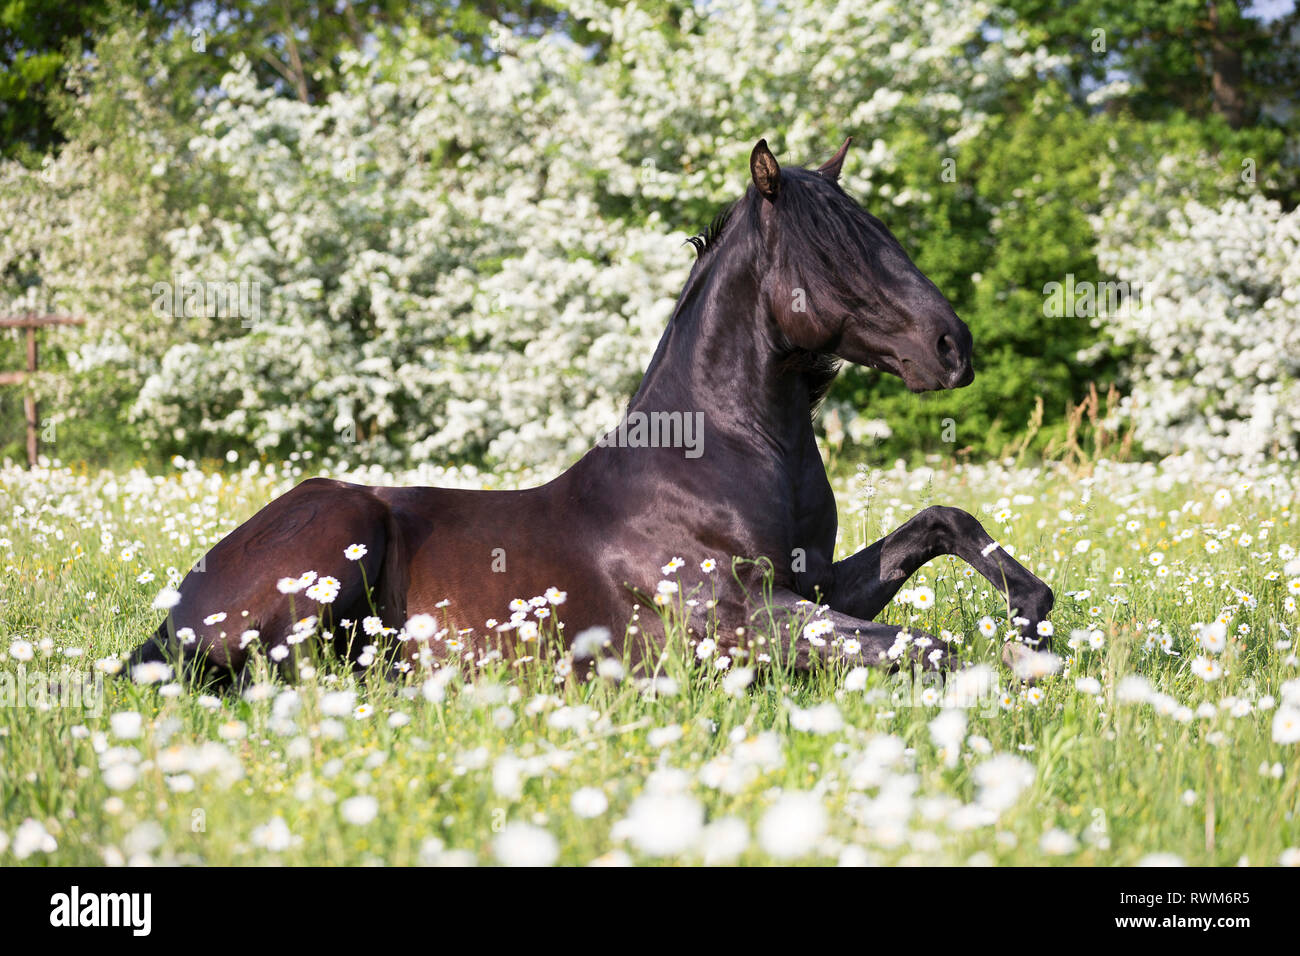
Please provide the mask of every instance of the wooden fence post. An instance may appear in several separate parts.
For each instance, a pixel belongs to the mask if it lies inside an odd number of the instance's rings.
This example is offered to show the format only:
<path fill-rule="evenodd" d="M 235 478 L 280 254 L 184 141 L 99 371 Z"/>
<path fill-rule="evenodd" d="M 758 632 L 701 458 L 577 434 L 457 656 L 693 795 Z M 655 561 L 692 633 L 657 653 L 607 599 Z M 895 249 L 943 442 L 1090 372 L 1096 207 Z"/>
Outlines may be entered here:
<path fill-rule="evenodd" d="M 23 328 L 26 332 L 26 371 L 0 372 L 0 385 L 22 384 L 26 382 L 29 386 L 24 397 L 24 411 L 26 422 L 26 446 L 29 468 L 36 466 L 39 449 L 39 423 L 36 397 L 32 387 L 38 366 L 37 328 L 61 325 L 81 326 L 85 324 L 85 318 L 48 315 L 27 315 L 0 318 L 0 328 Z"/>

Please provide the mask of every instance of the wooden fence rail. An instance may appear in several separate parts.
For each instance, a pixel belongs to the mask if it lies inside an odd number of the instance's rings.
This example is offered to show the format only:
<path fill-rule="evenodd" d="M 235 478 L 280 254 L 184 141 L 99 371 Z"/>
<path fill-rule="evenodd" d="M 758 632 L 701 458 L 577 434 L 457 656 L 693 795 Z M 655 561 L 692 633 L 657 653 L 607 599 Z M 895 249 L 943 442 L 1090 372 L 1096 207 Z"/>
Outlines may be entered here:
<path fill-rule="evenodd" d="M 0 329 L 21 328 L 26 330 L 26 370 L 0 372 L 0 386 L 29 383 L 38 369 L 37 329 L 49 326 L 80 326 L 85 324 L 85 318 L 51 315 L 26 315 L 20 316 L 0 317 Z M 33 390 L 29 388 L 24 398 L 24 407 L 26 422 L 27 455 L 29 467 L 36 466 L 38 455 L 39 423 L 36 398 Z"/>

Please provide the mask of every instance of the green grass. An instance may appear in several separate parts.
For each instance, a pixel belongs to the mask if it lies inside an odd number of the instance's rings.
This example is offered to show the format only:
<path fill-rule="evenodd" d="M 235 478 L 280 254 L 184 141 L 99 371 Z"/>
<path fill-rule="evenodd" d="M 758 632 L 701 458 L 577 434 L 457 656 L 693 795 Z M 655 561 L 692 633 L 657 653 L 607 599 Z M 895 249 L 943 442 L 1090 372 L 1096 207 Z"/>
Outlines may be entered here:
<path fill-rule="evenodd" d="M 1006 618 L 995 593 L 952 558 L 930 563 L 917 581 L 937 592 L 933 609 L 891 606 L 886 619 L 961 636 L 963 658 L 997 667 L 997 687 L 963 714 L 954 745 L 941 749 L 932 730 L 941 694 L 880 671 L 849 674 L 839 667 L 801 676 L 766 666 L 749 687 L 729 694 L 711 659 L 701 664 L 676 630 L 662 665 L 677 693 L 650 695 L 638 680 L 560 676 L 552 663 L 490 664 L 469 684 L 457 673 L 429 700 L 424 673 L 396 683 L 369 672 L 359 679 L 306 644 L 299 648 L 309 673 L 289 687 L 262 674 L 243 694 L 210 698 L 183 688 L 107 680 L 97 708 L 40 699 L 33 687 L 65 670 L 85 672 L 137 644 L 160 619 L 150 605 L 172 567 L 188 567 L 215 539 L 304 476 L 300 464 L 206 475 L 187 463 L 168 474 L 0 470 L 0 863 L 409 864 L 558 858 L 558 862 L 771 862 L 782 851 L 806 862 L 1131 864 L 1158 853 L 1192 864 L 1274 864 L 1300 856 L 1297 744 L 1275 741 L 1274 721 L 1300 707 L 1293 593 L 1297 474 L 1281 469 L 1229 474 L 1183 463 L 1170 469 L 1102 463 L 1091 473 L 978 466 L 927 473 L 894 469 L 837 480 L 845 554 L 932 502 L 964 506 L 1057 590 L 1054 648 L 1064 659 L 1061 671 L 1027 692 L 998 663 L 999 641 L 979 637 L 981 617 Z M 1193 671 L 1199 622 L 1228 620 L 1222 675 L 1210 682 Z M 1132 674 L 1146 678 L 1155 699 L 1124 703 L 1118 685 Z M 358 480 L 475 483 L 472 475 L 367 476 Z M 686 591 L 702 578 L 690 565 L 678 573 Z M 1165 633 L 1176 656 L 1147 640 Z"/>

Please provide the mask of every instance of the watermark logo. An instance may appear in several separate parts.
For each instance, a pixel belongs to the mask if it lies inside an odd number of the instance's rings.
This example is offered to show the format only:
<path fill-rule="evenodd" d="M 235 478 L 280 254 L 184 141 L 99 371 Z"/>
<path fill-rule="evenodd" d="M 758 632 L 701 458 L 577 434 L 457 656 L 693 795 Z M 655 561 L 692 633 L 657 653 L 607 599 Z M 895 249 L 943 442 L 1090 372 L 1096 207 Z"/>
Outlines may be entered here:
<path fill-rule="evenodd" d="M 648 412 L 634 411 L 628 413 L 616 428 L 602 436 L 596 444 L 600 447 L 638 448 L 683 448 L 685 458 L 693 460 L 702 456 L 704 439 L 704 412 L 668 412 L 664 411 Z"/>
<path fill-rule="evenodd" d="M 1076 280 L 1074 273 L 1068 273 L 1064 282 L 1050 281 L 1043 286 L 1044 301 L 1043 312 L 1045 317 L 1092 318 L 1106 316 L 1138 316 L 1144 314 L 1143 287 L 1141 282 L 1113 281 L 1094 282 L 1087 280 Z"/>
<path fill-rule="evenodd" d="M 215 282 L 187 279 L 178 274 L 169 282 L 157 282 L 151 287 L 152 311 L 161 318 L 186 318 L 193 317 L 240 318 L 242 327 L 251 328 L 260 320 L 262 311 L 262 291 L 260 282 L 243 279 L 235 281 Z"/>
<path fill-rule="evenodd" d="M 29 708 L 45 711 L 53 709 L 83 709 L 90 718 L 104 714 L 104 675 L 99 672 L 87 674 L 69 670 L 56 673 L 38 670 L 29 673 L 26 667 L 20 664 L 16 671 L 0 670 L 0 707 Z"/>
<path fill-rule="evenodd" d="M 148 936 L 151 931 L 152 898 L 149 892 L 115 893 L 82 893 L 78 885 L 72 885 L 69 892 L 51 895 L 50 926 L 66 928 L 91 927 L 129 927 L 135 937 Z"/>
<path fill-rule="evenodd" d="M 1003 695 L 991 673 L 984 669 L 970 669 L 945 676 L 942 672 L 902 668 L 889 676 L 890 704 L 897 709 L 916 709 L 932 710 L 939 708 L 967 710 L 986 718 L 997 717 L 1003 706 Z"/>

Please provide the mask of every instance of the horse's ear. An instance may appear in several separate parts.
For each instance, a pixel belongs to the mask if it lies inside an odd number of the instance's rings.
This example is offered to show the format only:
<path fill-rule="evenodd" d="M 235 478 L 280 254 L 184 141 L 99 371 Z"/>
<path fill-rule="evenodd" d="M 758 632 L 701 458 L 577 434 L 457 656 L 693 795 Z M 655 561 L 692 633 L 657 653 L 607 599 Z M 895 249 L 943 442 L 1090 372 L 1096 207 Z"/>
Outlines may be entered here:
<path fill-rule="evenodd" d="M 769 201 L 775 201 L 780 191 L 780 168 L 765 139 L 760 139 L 751 153 L 750 164 L 752 179 L 760 194 Z"/>
<path fill-rule="evenodd" d="M 818 173 L 834 181 L 838 180 L 849 147 L 852 141 L 852 137 L 848 137 L 833 157 L 818 169 Z"/>

